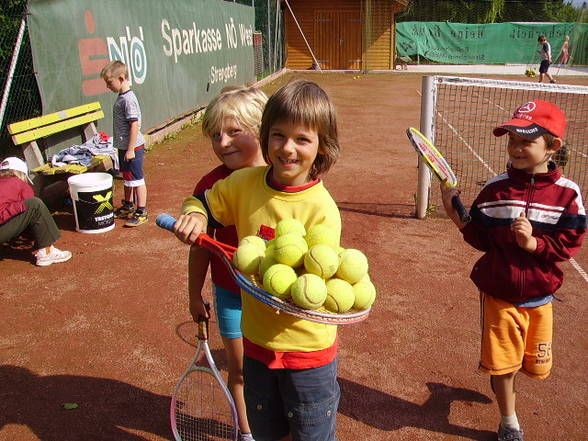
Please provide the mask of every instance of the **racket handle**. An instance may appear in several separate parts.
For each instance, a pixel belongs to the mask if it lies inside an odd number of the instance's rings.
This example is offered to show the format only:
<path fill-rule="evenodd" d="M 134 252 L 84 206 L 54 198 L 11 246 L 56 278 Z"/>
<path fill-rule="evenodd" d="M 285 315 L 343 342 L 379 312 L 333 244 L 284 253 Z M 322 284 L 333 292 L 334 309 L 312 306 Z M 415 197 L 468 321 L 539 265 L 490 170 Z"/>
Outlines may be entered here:
<path fill-rule="evenodd" d="M 468 223 L 471 219 L 471 217 L 465 208 L 459 197 L 457 195 L 452 198 L 452 205 L 453 207 L 457 212 L 461 221 L 464 223 Z"/>
<path fill-rule="evenodd" d="M 164 213 L 163 213 L 159 215 L 158 215 L 155 221 L 157 226 L 158 226 L 169 231 L 174 232 L 173 228 L 176 221 L 176 219 L 172 216 L 168 214 Z"/>

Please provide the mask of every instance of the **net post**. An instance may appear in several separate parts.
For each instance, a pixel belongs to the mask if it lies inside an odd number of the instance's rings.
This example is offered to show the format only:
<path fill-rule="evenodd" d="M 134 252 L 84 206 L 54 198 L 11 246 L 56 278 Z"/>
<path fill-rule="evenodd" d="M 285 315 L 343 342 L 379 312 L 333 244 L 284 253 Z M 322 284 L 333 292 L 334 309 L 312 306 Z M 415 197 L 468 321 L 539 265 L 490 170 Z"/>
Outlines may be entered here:
<path fill-rule="evenodd" d="M 420 131 L 433 142 L 432 135 L 434 104 L 434 76 L 428 76 L 422 77 L 421 96 L 421 108 Z M 418 163 L 418 177 L 416 199 L 416 218 L 423 219 L 426 215 L 429 202 L 429 198 L 431 181 L 431 173 L 429 169 L 419 156 Z"/>

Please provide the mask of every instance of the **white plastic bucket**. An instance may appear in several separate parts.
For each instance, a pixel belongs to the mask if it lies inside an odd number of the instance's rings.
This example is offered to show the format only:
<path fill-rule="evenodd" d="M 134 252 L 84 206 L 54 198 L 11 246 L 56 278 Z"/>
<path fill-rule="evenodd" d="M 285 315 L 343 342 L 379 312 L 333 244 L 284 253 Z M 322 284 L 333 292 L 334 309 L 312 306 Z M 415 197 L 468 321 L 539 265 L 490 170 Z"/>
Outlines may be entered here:
<path fill-rule="evenodd" d="M 77 231 L 83 233 L 100 233 L 108 231 L 115 227 L 114 219 L 113 198 L 113 177 L 107 173 L 85 173 L 72 176 L 68 179 L 69 190 L 73 203 Z"/>

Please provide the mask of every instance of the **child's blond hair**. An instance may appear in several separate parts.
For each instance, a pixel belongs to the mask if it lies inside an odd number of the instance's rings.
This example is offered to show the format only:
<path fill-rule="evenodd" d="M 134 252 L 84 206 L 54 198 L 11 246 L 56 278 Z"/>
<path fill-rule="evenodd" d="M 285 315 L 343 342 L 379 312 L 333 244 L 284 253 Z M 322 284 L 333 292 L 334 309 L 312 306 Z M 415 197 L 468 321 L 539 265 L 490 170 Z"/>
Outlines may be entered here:
<path fill-rule="evenodd" d="M 309 178 L 315 179 L 329 170 L 339 157 L 340 151 L 335 109 L 327 93 L 315 83 L 307 80 L 295 80 L 282 87 L 269 98 L 263 114 L 260 131 L 260 142 L 264 158 L 269 164 L 268 145 L 270 127 L 278 121 L 290 121 L 311 128 L 317 132 L 319 140 L 319 147 L 318 154 L 309 172 Z"/>
<path fill-rule="evenodd" d="M 101 78 L 105 80 L 109 78 L 117 78 L 123 76 L 126 80 L 128 77 L 128 68 L 126 64 L 118 60 L 113 60 L 103 67 L 100 74 Z"/>
<path fill-rule="evenodd" d="M 23 172 L 18 170 L 10 169 L 2 169 L 4 170 L 0 170 L 0 177 L 16 177 L 26 183 L 30 183 L 27 175 Z"/>
<path fill-rule="evenodd" d="M 207 107 L 202 122 L 202 133 L 211 139 L 215 133 L 219 132 L 222 128 L 224 118 L 229 117 L 234 117 L 243 128 L 258 137 L 263 110 L 268 99 L 265 93 L 256 87 L 235 87 L 233 86 L 222 89 L 219 95 L 212 100 Z"/>

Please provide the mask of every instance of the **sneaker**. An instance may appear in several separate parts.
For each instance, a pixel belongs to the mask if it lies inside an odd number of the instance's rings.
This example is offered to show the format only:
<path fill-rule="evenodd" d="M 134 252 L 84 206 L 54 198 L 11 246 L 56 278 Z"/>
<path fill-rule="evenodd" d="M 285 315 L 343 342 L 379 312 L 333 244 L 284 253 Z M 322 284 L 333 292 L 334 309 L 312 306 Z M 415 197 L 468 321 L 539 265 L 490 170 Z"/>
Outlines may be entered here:
<path fill-rule="evenodd" d="M 129 227 L 133 227 L 141 225 L 147 222 L 148 216 L 147 212 L 146 210 L 142 211 L 136 210 L 129 218 L 127 222 L 126 221 L 125 226 Z"/>
<path fill-rule="evenodd" d="M 523 429 L 515 429 L 499 426 L 498 431 L 498 441 L 524 441 L 523 436 Z"/>
<path fill-rule="evenodd" d="M 245 433 L 239 432 L 239 441 L 255 441 L 251 433 Z"/>
<path fill-rule="evenodd" d="M 68 251 L 64 251 L 60 250 L 54 246 L 49 246 L 51 247 L 43 248 L 37 251 L 36 256 L 36 266 L 48 266 L 54 263 L 61 263 L 67 261 L 72 257 L 72 253 Z M 49 252 L 46 250 L 49 249 Z"/>
<path fill-rule="evenodd" d="M 556 80 L 550 80 L 550 83 L 556 83 Z"/>
<path fill-rule="evenodd" d="M 135 208 L 132 202 L 126 201 L 127 200 L 122 200 L 122 205 L 118 208 L 115 210 L 114 214 L 115 218 L 122 219 L 129 219 L 134 212 L 135 212 Z"/>

